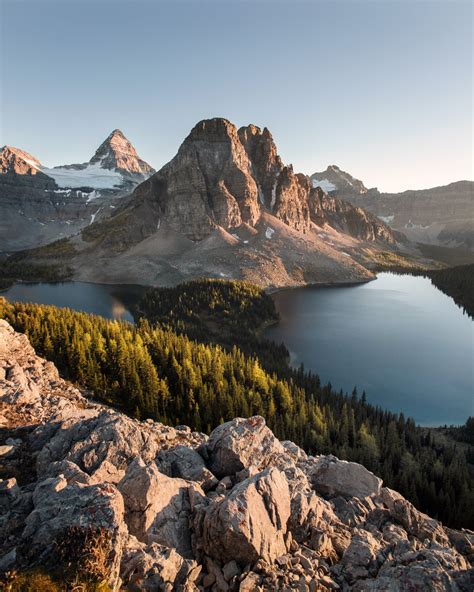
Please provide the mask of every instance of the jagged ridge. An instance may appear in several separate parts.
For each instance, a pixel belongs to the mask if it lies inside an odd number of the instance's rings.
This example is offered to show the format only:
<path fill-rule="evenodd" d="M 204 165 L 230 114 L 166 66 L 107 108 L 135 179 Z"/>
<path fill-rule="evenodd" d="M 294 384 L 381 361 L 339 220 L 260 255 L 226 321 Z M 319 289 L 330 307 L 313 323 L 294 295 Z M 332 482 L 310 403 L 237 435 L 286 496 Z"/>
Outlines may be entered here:
<path fill-rule="evenodd" d="M 367 220 L 349 204 L 325 217 L 326 202 L 319 200 L 318 213 L 314 208 L 317 189 L 312 186 L 310 178 L 301 174 L 295 174 L 291 166 L 285 166 L 279 156 L 271 134 L 267 128 L 261 129 L 254 125 L 238 128 L 226 119 L 216 118 L 199 122 L 192 130 L 179 149 L 177 155 L 157 173 L 134 191 L 137 202 L 154 206 L 154 225 L 164 220 L 174 229 L 192 240 L 201 240 L 207 236 L 218 226 L 225 229 L 238 228 L 243 222 L 255 228 L 263 212 L 269 212 L 293 229 L 305 233 L 310 229 L 311 221 L 332 226 L 336 216 L 339 229 L 344 226 L 344 218 L 349 215 L 363 227 Z M 381 230 L 377 232 L 360 230 L 355 235 L 358 239 L 362 234 L 366 240 L 377 240 L 395 243 L 395 239 L 383 222 L 373 218 L 370 225 L 377 225 Z M 350 235 L 353 228 L 349 223 L 345 229 Z M 140 216 L 134 203 L 134 217 Z"/>

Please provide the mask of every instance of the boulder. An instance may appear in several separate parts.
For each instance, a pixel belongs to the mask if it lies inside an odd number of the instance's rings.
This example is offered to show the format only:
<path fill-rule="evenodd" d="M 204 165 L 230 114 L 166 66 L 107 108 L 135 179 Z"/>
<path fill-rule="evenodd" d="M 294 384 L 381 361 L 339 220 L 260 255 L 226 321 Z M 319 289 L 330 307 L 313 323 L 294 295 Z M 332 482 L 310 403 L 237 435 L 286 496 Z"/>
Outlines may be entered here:
<path fill-rule="evenodd" d="M 50 464 L 55 461 L 67 460 L 76 464 L 82 470 L 92 477 L 94 482 L 103 482 L 118 483 L 123 477 L 128 466 L 135 458 L 140 457 L 149 462 L 155 457 L 160 445 L 149 430 L 139 429 L 138 422 L 118 412 L 105 409 L 99 413 L 80 421 L 73 417 L 64 421 L 56 428 L 55 432 L 39 453 L 37 459 L 37 468 L 38 474 L 45 472 Z"/>
<path fill-rule="evenodd" d="M 172 448 L 160 452 L 155 460 L 158 467 L 161 472 L 171 477 L 177 477 L 191 481 L 195 481 L 201 485 L 204 491 L 206 491 L 216 486 L 218 482 L 217 478 L 207 468 L 203 459 L 196 450 L 187 446 L 179 445 Z"/>
<path fill-rule="evenodd" d="M 118 486 L 124 498 L 126 512 L 125 517 L 129 530 L 139 540 L 149 544 L 154 542 L 176 549 L 184 558 L 192 557 L 191 542 L 191 533 L 189 525 L 191 511 L 196 498 L 204 497 L 204 493 L 198 485 L 178 478 L 171 478 L 159 472 L 157 466 L 153 463 L 145 464 L 142 459 L 137 459 L 129 467 L 125 476 Z"/>
<path fill-rule="evenodd" d="M 367 496 L 375 495 L 379 495 L 382 485 L 382 480 L 358 463 L 342 461 L 333 456 L 319 456 L 311 464 L 307 473 L 313 488 L 318 492 L 327 497 L 342 496 L 363 498 Z"/>
<path fill-rule="evenodd" d="M 279 556 L 286 553 L 285 537 L 290 511 L 290 498 L 288 484 L 283 473 L 274 468 L 267 469 L 255 476 L 236 485 L 227 497 L 212 503 L 204 510 L 204 516 L 201 522 L 200 545 L 205 554 L 223 563 L 235 560 L 242 566 L 262 559 L 271 563 Z"/>
<path fill-rule="evenodd" d="M 253 465 L 260 471 L 269 465 L 273 458 L 280 454 L 284 454 L 284 448 L 267 426 L 264 419 L 258 415 L 247 419 L 237 418 L 218 426 L 211 434 L 205 448 L 210 470 L 219 478 L 234 474 Z"/>

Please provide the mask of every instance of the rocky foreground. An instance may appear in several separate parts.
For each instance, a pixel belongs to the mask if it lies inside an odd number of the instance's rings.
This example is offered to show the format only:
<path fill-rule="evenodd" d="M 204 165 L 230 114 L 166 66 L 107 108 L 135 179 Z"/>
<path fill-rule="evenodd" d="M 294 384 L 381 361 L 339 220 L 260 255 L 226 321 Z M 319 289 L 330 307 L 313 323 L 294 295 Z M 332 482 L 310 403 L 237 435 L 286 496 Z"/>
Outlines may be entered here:
<path fill-rule="evenodd" d="M 266 426 L 263 418 L 235 419 L 216 428 L 209 437 L 181 425 L 173 428 L 150 420 L 139 422 L 102 405 L 95 404 L 58 376 L 55 366 L 36 355 L 25 336 L 15 332 L 5 321 L 0 320 L 0 527 L 0 572 L 19 572 L 40 566 L 43 570 L 68 573 L 74 561 L 80 577 L 88 581 L 107 581 L 112 590 L 218 591 L 291 590 L 423 591 L 428 590 L 468 591 L 474 588 L 474 532 L 452 530 L 416 510 L 410 503 L 362 466 L 330 456 L 309 456 L 292 442 L 280 442 Z"/>

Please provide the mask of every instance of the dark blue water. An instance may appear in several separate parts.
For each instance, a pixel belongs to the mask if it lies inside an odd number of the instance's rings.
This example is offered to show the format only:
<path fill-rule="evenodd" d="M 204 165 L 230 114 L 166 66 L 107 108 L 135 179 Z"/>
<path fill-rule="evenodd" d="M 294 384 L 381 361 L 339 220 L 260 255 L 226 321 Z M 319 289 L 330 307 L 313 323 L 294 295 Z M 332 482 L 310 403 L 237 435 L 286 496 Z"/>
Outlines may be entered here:
<path fill-rule="evenodd" d="M 59 283 L 17 284 L 0 294 L 11 301 L 31 302 L 71 308 L 80 311 L 92 313 L 113 319 L 120 319 L 134 322 L 129 308 L 138 301 L 146 288 L 142 286 L 132 285 L 116 285 L 96 284 L 81 282 L 65 282 Z"/>
<path fill-rule="evenodd" d="M 424 425 L 462 424 L 474 411 L 474 323 L 452 300 L 437 289 L 425 278 L 381 273 L 376 280 L 367 284 L 350 287 L 318 288 L 305 288 L 278 292 L 273 296 L 281 316 L 280 324 L 268 330 L 266 336 L 279 342 L 284 341 L 292 355 L 292 361 L 318 373 L 323 381 L 350 392 L 356 384 L 360 393 L 365 389 L 368 401 L 395 412 L 402 412 Z"/>
<path fill-rule="evenodd" d="M 286 344 L 296 365 L 303 362 L 306 368 L 318 373 L 323 381 L 350 392 L 356 384 L 360 393 L 365 389 L 369 401 L 396 412 L 402 411 L 424 425 L 462 424 L 474 411 L 474 323 L 451 300 L 424 278 L 382 273 L 375 282 L 351 287 L 305 288 L 278 292 L 273 296 L 281 316 L 280 324 L 268 330 L 267 337 Z M 134 321 L 129 309 L 141 296 L 146 288 L 140 286 L 95 284 L 79 282 L 49 284 L 17 284 L 1 294 L 11 300 L 27 301 L 63 306 L 112 318 Z"/>

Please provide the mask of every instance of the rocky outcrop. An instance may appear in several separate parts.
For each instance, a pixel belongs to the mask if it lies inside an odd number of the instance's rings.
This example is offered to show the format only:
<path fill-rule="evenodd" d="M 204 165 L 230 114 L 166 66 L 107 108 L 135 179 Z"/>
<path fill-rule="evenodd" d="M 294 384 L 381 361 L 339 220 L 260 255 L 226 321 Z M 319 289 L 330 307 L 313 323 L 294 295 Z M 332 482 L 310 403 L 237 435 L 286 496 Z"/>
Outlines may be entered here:
<path fill-rule="evenodd" d="M 60 378 L 52 365 L 36 356 L 25 336 L 20 335 L 0 319 L 0 568 L 2 584 L 24 570 L 42 570 L 76 582 L 107 582 L 111 590 L 226 591 L 346 590 L 363 591 L 447 590 L 467 592 L 473 584 L 474 532 L 451 530 L 421 512 L 359 464 L 341 461 L 332 456 L 309 456 L 292 442 L 279 442 L 261 417 L 238 418 L 217 427 L 209 437 L 178 425 L 175 429 L 151 420 L 140 422 L 93 402 Z"/>
<path fill-rule="evenodd" d="M 266 128 L 262 129 L 254 125 L 242 127 L 238 130 L 239 138 L 252 164 L 252 171 L 257 183 L 259 190 L 259 199 L 267 208 L 272 209 L 276 199 L 276 181 L 284 166 L 278 153 L 270 131 Z"/>
<path fill-rule="evenodd" d="M 220 478 L 234 475 L 238 472 L 252 466 L 257 470 L 261 470 L 267 467 L 276 456 L 283 453 L 283 447 L 266 425 L 262 417 L 256 417 L 248 419 L 235 419 L 230 422 L 225 423 L 215 429 L 201 451 L 208 461 L 209 467 L 214 474 Z"/>
<path fill-rule="evenodd" d="M 349 201 L 345 201 L 329 195 L 319 185 L 311 190 L 309 198 L 309 211 L 311 219 L 314 223 L 320 226 L 328 225 L 349 235 L 368 242 L 381 242 L 389 245 L 393 245 L 397 242 L 397 238 L 391 228 L 380 219 L 361 207 L 354 206 Z"/>
<path fill-rule="evenodd" d="M 311 463 L 307 470 L 308 476 L 315 490 L 326 496 L 333 497 L 340 495 L 361 498 L 380 494 L 382 484 L 382 480 L 374 475 L 360 464 L 340 460 L 335 457 L 329 456 L 324 457 L 319 457 L 316 461 Z"/>
<path fill-rule="evenodd" d="M 286 554 L 285 536 L 287 532 L 287 525 L 290 514 L 290 496 L 288 484 L 284 475 L 276 469 L 272 468 L 259 473 L 232 487 L 229 495 L 213 501 L 197 518 L 200 524 L 195 533 L 197 551 L 208 556 L 224 565 L 236 558 L 241 565 L 256 563 L 261 558 L 271 565 L 279 555 Z"/>
<path fill-rule="evenodd" d="M 147 465 L 139 456 L 129 467 L 118 487 L 125 500 L 126 518 L 130 533 L 136 536 L 138 540 L 148 543 L 157 542 L 176 549 L 183 557 L 192 557 L 191 544 L 191 535 L 189 525 L 192 506 L 197 503 L 195 499 L 199 495 L 204 497 L 204 493 L 198 485 L 178 478 L 171 478 L 160 473 L 154 461 Z"/>

